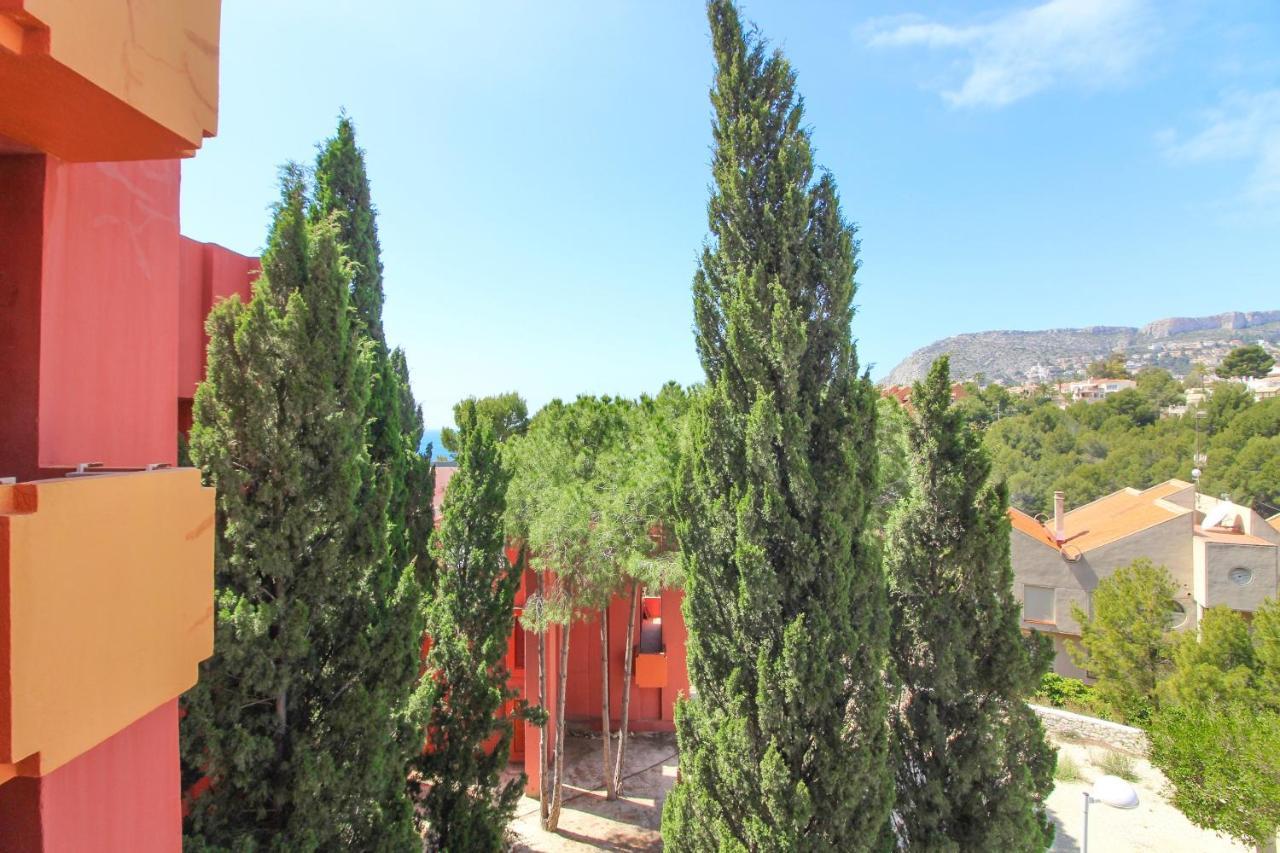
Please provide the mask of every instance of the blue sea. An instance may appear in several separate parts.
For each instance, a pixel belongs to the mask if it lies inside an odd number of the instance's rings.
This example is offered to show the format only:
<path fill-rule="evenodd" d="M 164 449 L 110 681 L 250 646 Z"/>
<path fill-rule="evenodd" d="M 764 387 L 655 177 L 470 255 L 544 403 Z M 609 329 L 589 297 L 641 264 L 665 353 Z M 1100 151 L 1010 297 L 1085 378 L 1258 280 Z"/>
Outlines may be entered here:
<path fill-rule="evenodd" d="M 423 440 L 419 450 L 420 454 L 428 452 L 428 445 L 431 445 L 431 458 L 434 459 L 439 456 L 444 456 L 452 460 L 452 454 L 443 448 L 440 438 L 440 429 L 426 429 L 424 432 Z"/>

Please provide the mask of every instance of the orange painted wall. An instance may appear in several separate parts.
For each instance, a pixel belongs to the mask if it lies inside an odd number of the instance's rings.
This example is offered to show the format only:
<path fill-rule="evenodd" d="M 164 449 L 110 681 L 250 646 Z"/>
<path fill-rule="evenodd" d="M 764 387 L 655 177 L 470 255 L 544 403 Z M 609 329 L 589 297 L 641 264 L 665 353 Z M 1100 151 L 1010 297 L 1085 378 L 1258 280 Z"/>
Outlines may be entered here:
<path fill-rule="evenodd" d="M 180 771 L 176 757 L 178 749 L 178 715 L 176 699 L 165 703 L 56 770 L 40 778 L 17 778 L 0 787 L 0 849 L 8 853 L 34 853 L 38 851 L 118 850 L 133 853 L 162 853 L 181 849 Z"/>
<path fill-rule="evenodd" d="M 213 652 L 213 565 L 214 493 L 201 485 L 197 469 L 176 469 L 34 482 L 0 486 L 0 782 L 12 776 L 49 774 L 195 684 L 198 664 Z"/>
<path fill-rule="evenodd" d="M 0 91 L 23 96 L 0 98 L 0 135 L 72 162 L 189 157 L 217 127 L 220 0 L 92 0 L 5 0 L 0 3 Z"/>

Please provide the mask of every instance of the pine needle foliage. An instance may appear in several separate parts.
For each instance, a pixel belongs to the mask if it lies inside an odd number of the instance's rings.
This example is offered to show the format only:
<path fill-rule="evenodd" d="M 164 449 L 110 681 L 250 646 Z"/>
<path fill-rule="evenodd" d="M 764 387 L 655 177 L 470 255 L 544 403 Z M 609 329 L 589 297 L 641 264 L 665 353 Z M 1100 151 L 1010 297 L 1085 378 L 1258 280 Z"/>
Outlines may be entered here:
<path fill-rule="evenodd" d="M 948 358 L 935 361 L 925 382 L 915 384 L 906 439 L 909 493 L 890 516 L 886 552 L 893 615 L 892 654 L 899 692 L 891 714 L 897 788 L 895 826 L 902 849 L 929 851 L 1044 850 L 1054 835 L 1043 802 L 1053 788 L 1054 754 L 1027 702 L 1051 664 L 1052 649 L 1041 635 L 1021 636 L 1019 602 L 1014 599 L 1006 489 L 990 480 L 990 463 L 979 436 L 952 401 Z"/>
<path fill-rule="evenodd" d="M 713 187 L 709 208 L 710 237 L 693 285 L 697 346 L 707 383 L 689 411 L 689 445 L 681 460 L 677 533 L 684 563 L 689 670 L 694 694 L 676 707 L 682 778 L 667 798 L 663 815 L 663 839 L 670 850 L 857 850 L 888 847 L 892 789 L 885 680 L 889 622 L 884 572 L 865 531 L 876 488 L 876 393 L 859 369 L 850 330 L 856 264 L 854 230 L 841 216 L 834 178 L 816 173 L 794 74 L 785 58 L 743 27 L 733 2 L 714 0 L 707 5 L 715 57 Z"/>

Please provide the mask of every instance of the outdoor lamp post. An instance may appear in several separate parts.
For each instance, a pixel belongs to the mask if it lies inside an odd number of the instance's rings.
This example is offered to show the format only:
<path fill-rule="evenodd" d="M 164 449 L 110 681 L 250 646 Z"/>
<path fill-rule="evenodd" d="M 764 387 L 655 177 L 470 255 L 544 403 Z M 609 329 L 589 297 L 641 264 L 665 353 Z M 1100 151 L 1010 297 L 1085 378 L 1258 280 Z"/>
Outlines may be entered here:
<path fill-rule="evenodd" d="M 1097 802 L 1121 809 L 1135 809 L 1139 803 L 1137 792 L 1127 781 L 1112 775 L 1103 775 L 1096 780 L 1091 790 L 1083 792 L 1084 803 L 1081 853 L 1088 853 L 1088 827 L 1089 807 L 1091 802 Z"/>

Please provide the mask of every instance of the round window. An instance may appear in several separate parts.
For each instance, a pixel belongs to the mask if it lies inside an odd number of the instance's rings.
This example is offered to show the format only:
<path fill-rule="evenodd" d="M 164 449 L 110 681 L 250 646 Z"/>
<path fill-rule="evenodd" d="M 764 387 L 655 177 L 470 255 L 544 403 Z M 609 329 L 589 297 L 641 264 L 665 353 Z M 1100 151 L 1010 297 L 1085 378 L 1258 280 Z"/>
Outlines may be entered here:
<path fill-rule="evenodd" d="M 1248 585 L 1253 580 L 1253 574 L 1250 569 L 1242 567 L 1233 568 L 1229 573 L 1229 577 L 1231 581 L 1237 585 L 1242 586 Z"/>
<path fill-rule="evenodd" d="M 1176 601 L 1170 601 L 1170 607 L 1166 616 L 1166 622 L 1167 628 L 1172 629 L 1181 627 L 1187 621 L 1187 613 L 1182 604 Z"/>

